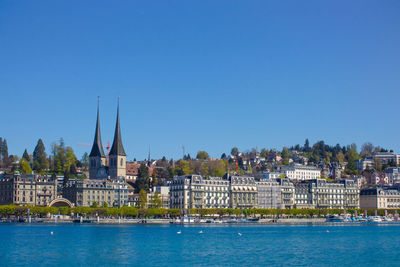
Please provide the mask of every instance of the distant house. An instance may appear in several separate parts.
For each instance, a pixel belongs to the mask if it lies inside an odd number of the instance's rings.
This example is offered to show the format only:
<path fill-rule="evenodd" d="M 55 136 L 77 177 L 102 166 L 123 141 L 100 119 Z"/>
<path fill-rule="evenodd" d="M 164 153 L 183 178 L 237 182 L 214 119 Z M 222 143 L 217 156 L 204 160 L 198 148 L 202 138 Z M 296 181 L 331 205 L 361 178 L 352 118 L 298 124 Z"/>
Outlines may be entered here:
<path fill-rule="evenodd" d="M 287 178 L 297 180 L 310 180 L 317 179 L 321 177 L 321 171 L 319 168 L 312 166 L 308 166 L 293 164 L 294 165 L 286 166 L 281 167 L 281 171 Z"/>
<path fill-rule="evenodd" d="M 361 170 L 372 169 L 374 168 L 374 164 L 375 162 L 373 158 L 374 157 L 367 157 L 362 159 L 356 160 L 355 159 L 356 168 L 357 170 Z"/>
<path fill-rule="evenodd" d="M 379 160 L 383 164 L 388 164 L 391 162 L 392 162 L 397 165 L 399 165 L 400 163 L 400 154 L 395 154 L 392 152 L 377 152 L 373 154 L 373 157 L 375 161 Z"/>

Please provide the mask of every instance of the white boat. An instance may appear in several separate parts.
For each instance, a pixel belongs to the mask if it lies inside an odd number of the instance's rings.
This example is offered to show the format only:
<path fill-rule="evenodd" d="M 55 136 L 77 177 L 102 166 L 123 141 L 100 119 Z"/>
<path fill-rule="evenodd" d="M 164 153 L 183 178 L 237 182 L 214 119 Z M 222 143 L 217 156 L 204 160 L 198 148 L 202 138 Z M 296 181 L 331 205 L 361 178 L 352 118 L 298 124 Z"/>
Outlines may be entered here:
<path fill-rule="evenodd" d="M 181 220 L 182 223 L 194 223 L 195 222 L 195 218 L 193 217 L 183 217 Z"/>
<path fill-rule="evenodd" d="M 394 220 L 392 218 L 385 216 L 383 217 L 383 221 L 387 222 L 391 222 Z"/>
<path fill-rule="evenodd" d="M 369 218 L 371 219 L 371 222 L 382 222 L 382 218 L 379 216 L 373 216 Z"/>

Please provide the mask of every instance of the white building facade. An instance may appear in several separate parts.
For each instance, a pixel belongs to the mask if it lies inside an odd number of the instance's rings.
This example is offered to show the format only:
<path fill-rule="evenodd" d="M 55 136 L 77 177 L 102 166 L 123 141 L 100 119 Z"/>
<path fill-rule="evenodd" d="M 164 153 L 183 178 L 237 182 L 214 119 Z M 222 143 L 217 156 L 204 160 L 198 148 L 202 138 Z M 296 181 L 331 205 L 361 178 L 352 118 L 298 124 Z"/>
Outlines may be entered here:
<path fill-rule="evenodd" d="M 282 167 L 281 171 L 287 178 L 295 180 L 310 180 L 317 179 L 321 177 L 321 171 L 320 169 L 313 166 L 295 165 L 290 165 L 292 166 L 288 166 Z"/>

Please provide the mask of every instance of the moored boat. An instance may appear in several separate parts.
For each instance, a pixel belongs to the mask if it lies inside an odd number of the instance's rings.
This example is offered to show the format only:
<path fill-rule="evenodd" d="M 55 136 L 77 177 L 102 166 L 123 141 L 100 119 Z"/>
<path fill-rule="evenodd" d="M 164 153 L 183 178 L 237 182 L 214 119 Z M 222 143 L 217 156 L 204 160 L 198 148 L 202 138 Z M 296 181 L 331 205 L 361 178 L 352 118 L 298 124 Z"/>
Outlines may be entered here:
<path fill-rule="evenodd" d="M 382 218 L 379 216 L 374 216 L 370 217 L 371 222 L 382 222 Z"/>
<path fill-rule="evenodd" d="M 344 217 L 334 214 L 335 215 L 328 215 L 326 218 L 326 222 L 344 222 Z"/>

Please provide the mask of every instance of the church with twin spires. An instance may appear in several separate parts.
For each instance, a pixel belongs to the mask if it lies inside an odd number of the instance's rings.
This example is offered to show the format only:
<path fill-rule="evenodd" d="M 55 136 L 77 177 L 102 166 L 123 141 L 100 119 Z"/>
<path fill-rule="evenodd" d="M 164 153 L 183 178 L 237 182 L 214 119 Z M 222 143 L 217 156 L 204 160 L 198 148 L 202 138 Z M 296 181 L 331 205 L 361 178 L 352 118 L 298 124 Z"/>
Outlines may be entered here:
<path fill-rule="evenodd" d="M 118 99 L 117 114 L 116 123 L 114 137 L 111 149 L 107 158 L 104 152 L 101 137 L 99 115 L 99 103 L 97 110 L 97 118 L 95 134 L 93 145 L 89 157 L 89 179 L 115 179 L 123 177 L 125 180 L 126 176 L 126 154 L 122 142 L 120 126 L 119 111 L 119 101 Z"/>

